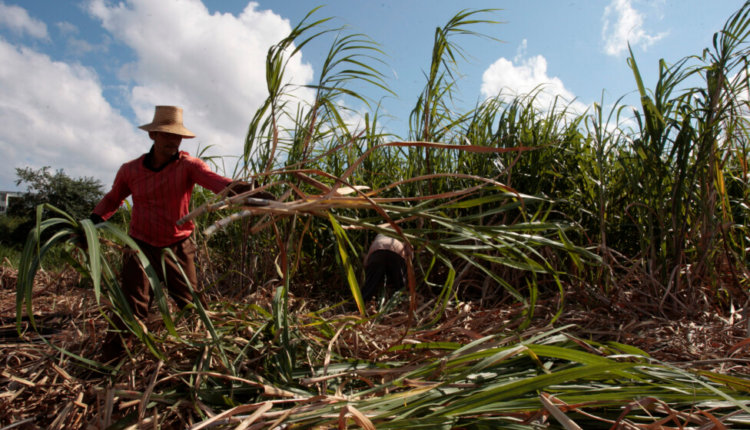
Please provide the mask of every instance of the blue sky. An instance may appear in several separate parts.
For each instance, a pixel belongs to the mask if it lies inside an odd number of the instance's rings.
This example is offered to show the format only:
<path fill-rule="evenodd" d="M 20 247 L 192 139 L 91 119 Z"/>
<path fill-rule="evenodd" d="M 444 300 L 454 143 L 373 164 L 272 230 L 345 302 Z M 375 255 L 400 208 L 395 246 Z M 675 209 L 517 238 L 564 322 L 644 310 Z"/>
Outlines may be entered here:
<path fill-rule="evenodd" d="M 0 147 L 4 168 L 0 170 L 0 190 L 15 190 L 15 167 L 64 169 L 70 176 L 94 176 L 109 188 L 119 165 L 149 150 L 150 140 L 137 126 L 151 121 L 154 105 L 173 104 L 185 107 L 185 123 L 199 138 L 183 141 L 183 149 L 195 154 L 197 148 L 211 145 L 210 154 L 240 156 L 246 128 L 253 114 L 265 97 L 264 66 L 267 49 L 286 35 L 313 7 L 325 5 L 313 18 L 335 17 L 327 27 L 349 26 L 351 32 L 363 33 L 382 45 L 387 65 L 381 68 L 397 97 L 387 97 L 382 91 L 364 90 L 383 104 L 381 110 L 392 117 L 387 126 L 396 133 L 405 134 L 411 109 L 424 85 L 424 72 L 429 66 L 435 27 L 442 26 L 461 9 L 501 9 L 485 16 L 503 24 L 478 26 L 476 30 L 501 41 L 459 35 L 455 40 L 474 58 L 461 65 L 460 95 L 467 107 L 501 91 L 525 92 L 542 83 L 550 97 L 557 94 L 575 101 L 575 108 L 583 109 L 604 97 L 605 106 L 627 94 L 626 103 L 637 103 L 634 80 L 626 62 L 628 41 L 631 45 L 648 88 L 656 79 L 659 58 L 673 63 L 688 55 L 700 55 L 730 15 L 745 3 L 739 0 L 578 0 L 476 1 L 423 0 L 379 1 L 339 0 L 332 1 L 146 0 L 0 0 Z M 321 39 L 305 47 L 290 63 L 287 76 L 295 84 L 313 84 L 332 39 Z M 364 110 L 356 101 L 350 101 L 352 108 Z M 303 90 L 298 94 L 303 98 L 310 96 Z"/>

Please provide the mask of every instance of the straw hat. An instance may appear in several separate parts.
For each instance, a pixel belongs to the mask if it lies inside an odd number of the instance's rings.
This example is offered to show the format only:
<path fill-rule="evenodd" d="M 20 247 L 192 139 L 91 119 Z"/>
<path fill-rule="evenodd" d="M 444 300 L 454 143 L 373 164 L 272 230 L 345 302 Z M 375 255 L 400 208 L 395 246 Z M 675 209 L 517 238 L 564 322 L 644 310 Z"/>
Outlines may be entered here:
<path fill-rule="evenodd" d="M 181 135 L 184 138 L 193 138 L 196 136 L 183 126 L 183 112 L 182 108 L 174 106 L 156 106 L 155 111 L 154 118 L 151 123 L 140 126 L 139 128 L 146 131 L 158 131 Z"/>

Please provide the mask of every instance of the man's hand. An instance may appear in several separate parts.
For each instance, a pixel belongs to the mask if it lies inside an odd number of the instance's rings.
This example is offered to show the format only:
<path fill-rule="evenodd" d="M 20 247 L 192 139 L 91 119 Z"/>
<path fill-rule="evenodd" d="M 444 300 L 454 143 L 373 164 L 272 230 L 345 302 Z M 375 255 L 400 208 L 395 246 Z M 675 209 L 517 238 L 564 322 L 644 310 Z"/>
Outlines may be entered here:
<path fill-rule="evenodd" d="M 236 181 L 230 184 L 230 196 L 242 194 L 251 191 L 255 189 L 256 187 L 246 182 L 242 181 Z M 276 201 L 276 196 L 269 192 L 265 191 L 260 191 L 248 197 L 270 200 Z"/>
<path fill-rule="evenodd" d="M 89 217 L 89 221 L 90 220 L 95 224 L 97 224 L 105 222 L 105 221 L 100 215 L 93 213 L 91 213 Z"/>
<path fill-rule="evenodd" d="M 250 196 L 250 197 L 255 198 L 263 199 L 267 200 L 276 201 L 276 196 L 269 192 L 263 191 L 261 191 L 257 193 Z"/>

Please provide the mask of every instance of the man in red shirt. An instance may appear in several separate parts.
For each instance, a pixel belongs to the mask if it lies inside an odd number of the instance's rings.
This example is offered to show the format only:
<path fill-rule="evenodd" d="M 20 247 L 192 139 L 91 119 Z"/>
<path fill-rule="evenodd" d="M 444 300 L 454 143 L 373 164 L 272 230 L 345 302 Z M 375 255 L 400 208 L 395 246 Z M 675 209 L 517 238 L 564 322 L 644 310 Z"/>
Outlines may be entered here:
<path fill-rule="evenodd" d="M 232 183 L 232 192 L 242 193 L 253 189 L 249 183 L 236 182 L 212 172 L 203 161 L 179 150 L 182 139 L 196 137 L 182 124 L 182 109 L 174 106 L 156 106 L 154 121 L 138 128 L 148 131 L 153 143 L 150 152 L 122 165 L 117 174 L 112 189 L 94 209 L 91 218 L 95 223 L 104 221 L 111 217 L 128 196 L 132 196 L 133 203 L 129 233 L 145 254 L 177 304 L 181 308 L 192 302 L 190 290 L 180 270 L 180 266 L 194 290 L 197 290 L 197 279 L 194 261 L 195 247 L 189 238 L 195 226 L 191 221 L 179 226 L 175 223 L 189 212 L 189 204 L 193 188 L 197 184 L 217 194 Z M 124 257 L 121 279 L 121 287 L 135 315 L 143 321 L 147 320 L 152 293 L 148 279 L 136 255 L 128 253 Z M 116 358 L 123 353 L 122 343 L 118 341 L 116 332 L 111 332 L 105 341 L 105 358 Z M 170 248 L 177 258 L 177 263 L 169 256 L 165 257 L 166 270 L 162 271 L 161 256 L 165 248 Z M 260 192 L 253 197 L 275 199 L 270 193 Z"/>

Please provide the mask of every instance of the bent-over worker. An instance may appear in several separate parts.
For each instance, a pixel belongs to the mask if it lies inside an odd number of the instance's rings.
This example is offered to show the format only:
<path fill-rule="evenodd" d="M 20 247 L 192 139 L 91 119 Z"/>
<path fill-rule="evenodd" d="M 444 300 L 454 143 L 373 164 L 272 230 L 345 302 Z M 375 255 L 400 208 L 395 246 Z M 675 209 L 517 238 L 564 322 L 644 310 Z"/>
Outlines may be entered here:
<path fill-rule="evenodd" d="M 406 283 L 407 270 L 406 265 L 406 258 L 411 258 L 411 251 L 403 242 L 391 237 L 380 234 L 378 234 L 370 247 L 364 263 L 365 269 L 365 279 L 363 288 L 361 291 L 363 300 L 367 301 L 375 295 L 378 289 L 384 285 L 384 281 L 391 284 L 396 291 L 402 289 Z"/>

